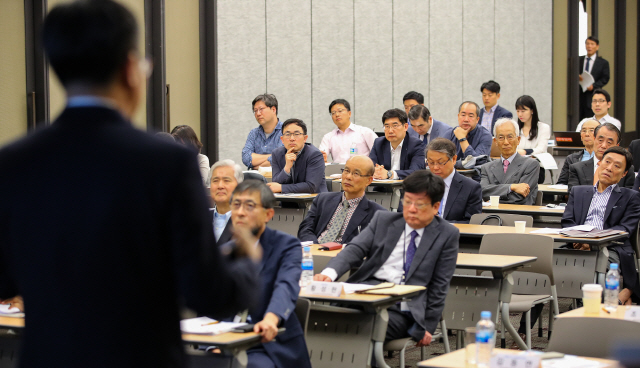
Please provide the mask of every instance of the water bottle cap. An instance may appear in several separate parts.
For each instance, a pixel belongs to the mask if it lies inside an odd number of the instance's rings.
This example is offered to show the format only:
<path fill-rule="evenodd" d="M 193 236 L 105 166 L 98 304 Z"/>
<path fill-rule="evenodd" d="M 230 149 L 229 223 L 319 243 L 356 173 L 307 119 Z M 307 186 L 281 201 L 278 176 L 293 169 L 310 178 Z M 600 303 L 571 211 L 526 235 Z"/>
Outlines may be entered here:
<path fill-rule="evenodd" d="M 618 270 L 619 266 L 617 263 L 611 263 L 610 266 L 610 270 Z"/>
<path fill-rule="evenodd" d="M 482 311 L 481 314 L 481 318 L 486 319 L 490 319 L 491 317 L 491 312 L 489 311 Z"/>
<path fill-rule="evenodd" d="M 309 252 L 311 251 L 309 246 L 304 246 L 303 248 L 304 252 Z"/>

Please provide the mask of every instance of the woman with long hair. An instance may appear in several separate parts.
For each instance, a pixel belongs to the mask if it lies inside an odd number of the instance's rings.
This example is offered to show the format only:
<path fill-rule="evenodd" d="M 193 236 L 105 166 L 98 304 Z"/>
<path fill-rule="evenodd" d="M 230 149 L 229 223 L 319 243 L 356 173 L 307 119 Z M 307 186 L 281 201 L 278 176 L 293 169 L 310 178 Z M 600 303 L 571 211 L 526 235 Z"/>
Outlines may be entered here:
<path fill-rule="evenodd" d="M 189 125 L 180 125 L 172 128 L 171 134 L 175 139 L 175 141 L 191 149 L 197 154 L 198 162 L 204 186 L 209 187 L 210 183 L 207 183 L 207 180 L 210 168 L 209 167 L 209 161 L 208 157 L 200 153 L 200 151 L 203 145 L 199 140 L 194 130 Z"/>
<path fill-rule="evenodd" d="M 520 133 L 521 139 L 518 148 L 518 153 L 522 155 L 534 155 L 540 153 L 546 153 L 548 142 L 551 136 L 551 129 L 549 125 L 539 121 L 538 113 L 535 101 L 531 96 L 523 95 L 517 99 L 515 105 L 518 118 L 518 124 L 520 128 Z"/>

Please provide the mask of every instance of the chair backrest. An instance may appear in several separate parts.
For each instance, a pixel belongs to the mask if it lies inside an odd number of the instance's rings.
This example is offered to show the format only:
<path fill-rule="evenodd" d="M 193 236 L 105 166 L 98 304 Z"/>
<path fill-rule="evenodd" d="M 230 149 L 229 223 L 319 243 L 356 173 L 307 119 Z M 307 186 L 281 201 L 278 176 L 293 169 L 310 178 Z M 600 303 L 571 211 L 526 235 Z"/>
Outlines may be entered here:
<path fill-rule="evenodd" d="M 640 260 L 640 222 L 632 234 L 630 234 L 630 242 L 634 252 L 635 252 L 635 258 Z"/>
<path fill-rule="evenodd" d="M 299 297 L 296 303 L 295 313 L 302 327 L 305 338 L 306 338 L 307 328 L 309 317 L 311 306 L 311 301 L 308 299 Z"/>
<path fill-rule="evenodd" d="M 639 335 L 640 327 L 640 323 L 626 320 L 611 318 L 589 317 L 566 317 L 555 320 L 553 332 L 548 345 L 548 351 L 554 351 L 574 355 L 598 358 L 607 358 L 611 356 L 613 347 L 623 342 L 637 340 Z"/>
<path fill-rule="evenodd" d="M 536 197 L 535 201 L 535 205 L 540 206 L 542 205 L 543 201 L 543 197 L 544 193 L 542 191 L 538 191 Z M 544 178 L 543 176 L 543 180 L 544 182 Z M 543 183 L 538 183 L 541 184 Z M 542 171 L 542 168 L 541 169 Z"/>
<path fill-rule="evenodd" d="M 342 170 L 345 166 L 345 164 L 331 164 L 325 166 L 325 176 L 329 176 L 335 174 L 341 174 L 342 172 Z"/>
<path fill-rule="evenodd" d="M 525 267 L 516 273 L 536 273 L 548 276 L 551 285 L 555 285 L 553 270 L 553 239 L 549 236 L 526 234 L 488 234 L 483 237 L 478 253 L 483 254 L 510 255 L 517 256 L 532 256 L 537 257 L 537 260 L 524 266 Z M 539 285 L 534 281 L 533 286 L 531 282 L 524 284 L 516 282 L 513 292 L 530 294 L 535 293 L 535 289 L 543 288 L 548 290 L 548 285 Z"/>
<path fill-rule="evenodd" d="M 515 226 L 515 221 L 526 221 L 526 227 L 533 227 L 533 216 L 510 214 L 502 214 L 504 213 L 497 214 L 481 213 L 479 214 L 474 214 L 470 220 L 470 224 L 498 225 L 499 226 Z M 502 220 L 502 224 L 496 217 L 496 216 Z M 489 218 L 486 222 L 484 220 Z"/>
<path fill-rule="evenodd" d="M 257 180 L 267 183 L 266 178 L 262 175 L 258 173 L 245 171 L 243 172 L 244 180 Z"/>

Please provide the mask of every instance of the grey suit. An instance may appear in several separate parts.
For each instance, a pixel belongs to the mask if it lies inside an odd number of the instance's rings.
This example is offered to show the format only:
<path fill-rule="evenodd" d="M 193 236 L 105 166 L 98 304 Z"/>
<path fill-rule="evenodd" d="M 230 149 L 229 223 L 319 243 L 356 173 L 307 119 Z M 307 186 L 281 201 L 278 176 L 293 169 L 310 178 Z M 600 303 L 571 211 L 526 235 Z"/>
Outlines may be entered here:
<path fill-rule="evenodd" d="M 417 341 L 424 337 L 425 331 L 434 332 L 441 316 L 450 281 L 456 266 L 459 238 L 459 232 L 455 227 L 439 217 L 434 217 L 433 221 L 425 228 L 405 282 L 409 285 L 420 285 L 428 288 L 407 302 L 413 322 L 404 335 L 413 337 Z M 339 277 L 366 258 L 362 266 L 346 281 L 352 283 L 378 283 L 382 280 L 375 279 L 374 275 L 388 259 L 405 228 L 406 223 L 401 213 L 377 211 L 368 226 L 357 236 L 335 257 L 326 266 L 335 270 Z M 390 315 L 390 327 L 393 322 Z"/>
<path fill-rule="evenodd" d="M 586 185 L 593 186 L 594 176 L 594 158 L 572 164 L 569 168 L 569 173 L 568 186 L 570 191 L 573 186 L 582 185 Z M 635 173 L 633 165 L 631 165 L 626 176 L 621 179 L 618 184 L 621 187 L 633 189 L 633 186 L 635 178 Z"/>
<path fill-rule="evenodd" d="M 496 160 L 481 166 L 481 177 L 482 195 L 484 200 L 489 200 L 489 196 L 500 196 L 500 203 L 533 205 L 537 196 L 538 188 L 539 164 L 537 160 L 529 158 L 516 154 L 506 173 L 504 173 L 503 164 L 501 159 Z M 527 183 L 530 188 L 529 196 L 525 197 L 517 193 L 510 190 L 510 184 Z"/>

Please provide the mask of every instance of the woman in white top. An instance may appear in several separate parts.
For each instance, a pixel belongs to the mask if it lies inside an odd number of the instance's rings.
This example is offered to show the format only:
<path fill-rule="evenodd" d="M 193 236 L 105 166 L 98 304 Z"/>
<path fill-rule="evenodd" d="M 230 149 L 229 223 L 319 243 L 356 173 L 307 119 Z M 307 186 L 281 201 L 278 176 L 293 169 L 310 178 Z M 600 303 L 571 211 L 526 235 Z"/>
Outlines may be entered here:
<path fill-rule="evenodd" d="M 547 149 L 548 141 L 551 135 L 551 130 L 549 125 L 539 121 L 537 108 L 534 100 L 531 96 L 523 95 L 517 99 L 515 104 L 518 117 L 518 124 L 520 128 L 521 139 L 518 148 L 518 153 L 522 155 L 534 155 L 540 153 L 546 153 Z"/>
<path fill-rule="evenodd" d="M 171 134 L 177 142 L 193 150 L 197 155 L 198 163 L 204 186 L 208 188 L 211 185 L 207 181 L 209 173 L 209 161 L 208 157 L 200 153 L 200 151 L 203 145 L 199 140 L 194 130 L 189 125 L 180 125 L 172 128 Z"/>

